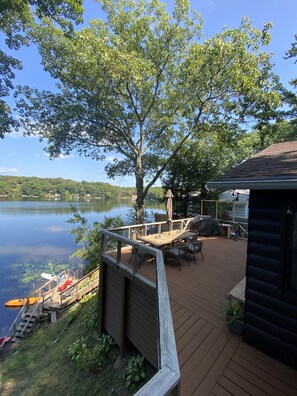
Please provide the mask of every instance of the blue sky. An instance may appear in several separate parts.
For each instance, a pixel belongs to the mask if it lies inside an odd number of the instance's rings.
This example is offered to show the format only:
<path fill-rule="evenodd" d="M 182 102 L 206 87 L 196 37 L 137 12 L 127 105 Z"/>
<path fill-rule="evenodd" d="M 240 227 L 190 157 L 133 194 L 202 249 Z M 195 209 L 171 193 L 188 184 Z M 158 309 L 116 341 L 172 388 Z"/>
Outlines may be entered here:
<path fill-rule="evenodd" d="M 241 19 L 245 16 L 250 18 L 254 26 L 261 29 L 266 22 L 272 22 L 273 26 L 271 31 L 272 37 L 272 42 L 266 50 L 273 53 L 274 70 L 280 77 L 283 84 L 289 87 L 289 81 L 297 76 L 297 65 L 291 60 L 283 59 L 287 50 L 290 49 L 294 36 L 297 31 L 296 19 L 297 13 L 297 0 L 191 0 L 192 7 L 200 13 L 204 19 L 203 37 L 212 36 L 226 26 L 234 28 L 239 26 Z M 102 162 L 98 162 L 72 154 L 68 157 L 50 160 L 43 150 L 45 144 L 40 142 L 35 138 L 24 138 L 12 133 L 0 141 L 0 175 L 30 176 L 45 177 L 60 177 L 74 180 L 99 181 L 121 186 L 134 186 L 134 178 L 118 178 L 114 180 L 107 179 L 103 168 L 111 157 Z M 23 70 L 16 72 L 15 84 L 25 84 L 42 89 L 50 89 L 54 87 L 54 82 L 42 69 L 39 56 L 35 47 L 20 49 L 15 56 L 23 62 Z M 99 5 L 92 0 L 85 0 L 85 24 L 90 19 L 95 19 L 100 17 Z M 171 8 L 173 1 L 164 1 Z M 13 101 L 11 97 L 8 102 L 13 106 Z M 0 45 L 4 42 L 0 34 Z"/>

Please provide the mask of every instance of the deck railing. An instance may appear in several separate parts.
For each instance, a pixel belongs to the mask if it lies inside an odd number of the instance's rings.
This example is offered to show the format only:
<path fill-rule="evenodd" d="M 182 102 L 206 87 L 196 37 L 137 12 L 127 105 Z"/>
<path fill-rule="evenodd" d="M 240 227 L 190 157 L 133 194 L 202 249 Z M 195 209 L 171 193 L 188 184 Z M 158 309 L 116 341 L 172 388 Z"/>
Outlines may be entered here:
<path fill-rule="evenodd" d="M 28 297 L 34 297 L 41 298 L 44 296 L 49 297 L 47 296 L 51 293 L 48 292 L 53 292 L 57 285 L 58 280 L 63 278 L 63 279 L 68 277 L 69 276 L 73 276 L 71 277 L 75 278 L 77 273 L 69 269 L 66 269 L 61 272 L 50 280 L 45 283 L 40 287 L 32 292 Z"/>
<path fill-rule="evenodd" d="M 115 233 L 110 230 L 102 230 L 102 258 L 128 272 L 132 273 L 134 278 L 141 282 L 148 282 L 155 288 L 157 305 L 156 309 L 157 315 L 157 326 L 158 332 L 157 336 L 158 366 L 158 372 L 135 394 L 138 396 L 159 396 L 166 395 L 174 391 L 178 396 L 179 392 L 180 372 L 174 333 L 170 304 L 165 271 L 163 255 L 161 250 L 156 249 Z M 121 258 L 122 246 L 130 245 L 135 249 L 139 249 L 146 251 L 155 256 L 156 266 L 156 283 L 152 285 L 152 283 L 141 276 L 137 273 L 137 265 L 135 264 L 132 270 L 121 262 Z M 116 258 L 112 259 L 106 252 L 106 238 L 117 240 Z M 137 226 L 121 227 L 121 231 L 128 229 L 128 235 L 132 235 L 130 230 L 141 227 L 146 234 L 148 226 L 155 226 L 160 227 L 167 222 L 160 222 Z M 184 227 L 184 221 L 176 221 L 179 227 Z M 114 231 L 120 231 L 118 228 Z"/>
<path fill-rule="evenodd" d="M 99 281 L 99 269 L 97 268 L 89 273 L 83 277 L 74 282 L 72 285 L 60 293 L 60 306 L 63 306 L 63 302 L 69 298 L 70 296 L 73 300 L 77 300 L 80 299 L 83 295 L 97 287 L 98 287 Z"/>

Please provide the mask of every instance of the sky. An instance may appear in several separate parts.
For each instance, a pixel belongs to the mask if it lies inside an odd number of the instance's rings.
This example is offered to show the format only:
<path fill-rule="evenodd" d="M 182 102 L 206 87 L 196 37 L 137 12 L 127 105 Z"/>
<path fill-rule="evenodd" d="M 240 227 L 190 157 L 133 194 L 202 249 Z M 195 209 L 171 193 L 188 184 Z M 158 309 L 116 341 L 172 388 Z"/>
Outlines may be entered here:
<path fill-rule="evenodd" d="M 282 83 L 290 89 L 289 81 L 297 76 L 297 66 L 292 59 L 284 59 L 285 54 L 290 48 L 297 30 L 296 20 L 297 12 L 297 0 L 191 0 L 192 8 L 199 12 L 204 19 L 203 30 L 203 39 L 214 35 L 224 27 L 235 28 L 239 26 L 242 17 L 249 17 L 255 27 L 262 29 L 266 22 L 271 22 L 273 26 L 271 30 L 272 40 L 266 51 L 273 52 L 274 72 L 279 75 Z M 25 138 L 14 133 L 10 133 L 0 142 L 0 175 L 48 177 L 52 178 L 59 177 L 80 181 L 88 181 L 105 182 L 120 186 L 134 186 L 134 178 L 121 177 L 114 180 L 107 178 L 104 168 L 108 162 L 112 160 L 112 156 L 101 162 L 78 156 L 74 152 L 68 157 L 62 157 L 51 161 L 44 150 L 46 145 L 35 138 Z M 20 84 L 25 84 L 42 89 L 53 89 L 55 83 L 48 74 L 43 71 L 40 57 L 35 47 L 25 48 L 18 51 L 14 56 L 22 61 L 23 67 L 22 71 L 16 71 L 15 85 Z M 88 20 L 100 18 L 100 7 L 92 0 L 85 0 L 85 25 Z M 170 9 L 174 1 L 163 1 Z M 8 102 L 13 107 L 13 98 L 9 97 Z M 3 45 L 3 38 L 0 33 L 0 45 Z"/>

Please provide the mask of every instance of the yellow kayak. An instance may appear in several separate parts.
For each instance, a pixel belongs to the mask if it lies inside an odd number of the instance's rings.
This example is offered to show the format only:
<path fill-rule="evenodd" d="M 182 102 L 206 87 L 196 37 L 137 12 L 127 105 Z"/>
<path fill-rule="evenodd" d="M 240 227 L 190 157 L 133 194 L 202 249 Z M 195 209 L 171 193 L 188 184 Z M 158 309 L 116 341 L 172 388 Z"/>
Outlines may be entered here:
<path fill-rule="evenodd" d="M 32 297 L 29 298 L 13 299 L 6 302 L 4 306 L 14 308 L 21 307 L 28 301 L 29 305 L 32 305 L 37 302 L 40 298 Z"/>

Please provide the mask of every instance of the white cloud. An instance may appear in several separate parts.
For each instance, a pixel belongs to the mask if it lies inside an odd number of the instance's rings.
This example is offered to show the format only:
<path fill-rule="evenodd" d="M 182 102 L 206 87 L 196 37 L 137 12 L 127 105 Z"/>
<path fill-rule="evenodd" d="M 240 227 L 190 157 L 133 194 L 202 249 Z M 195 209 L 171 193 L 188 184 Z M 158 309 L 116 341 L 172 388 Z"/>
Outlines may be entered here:
<path fill-rule="evenodd" d="M 109 156 L 111 157 L 107 157 L 106 156 L 105 161 L 109 162 L 113 162 L 116 157 L 114 156 Z"/>
<path fill-rule="evenodd" d="M 10 138 L 15 139 L 24 138 L 24 130 L 23 129 L 19 131 L 17 131 L 13 130 L 13 131 L 5 135 L 5 138 Z M 27 139 L 36 139 L 40 137 L 38 135 L 30 134 L 25 137 Z"/>
<path fill-rule="evenodd" d="M 6 175 L 5 174 L 17 173 L 18 171 L 18 169 L 14 168 L 8 168 L 4 166 L 0 166 L 0 174 Z"/>

